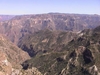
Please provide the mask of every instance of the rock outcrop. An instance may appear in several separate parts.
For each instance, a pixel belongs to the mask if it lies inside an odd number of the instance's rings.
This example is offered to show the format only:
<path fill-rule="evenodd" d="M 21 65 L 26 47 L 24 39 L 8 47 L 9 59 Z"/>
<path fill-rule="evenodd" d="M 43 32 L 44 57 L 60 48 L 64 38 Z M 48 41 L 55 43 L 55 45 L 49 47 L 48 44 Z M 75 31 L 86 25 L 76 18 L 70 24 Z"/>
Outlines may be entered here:
<path fill-rule="evenodd" d="M 40 72 L 39 72 L 37 68 L 33 67 L 31 69 L 23 70 L 20 72 L 20 75 L 44 75 Z"/>
<path fill-rule="evenodd" d="M 3 37 L 5 36 L 0 35 L 0 51 L 2 51 L 7 55 L 8 61 L 9 59 L 11 63 L 16 64 L 20 64 L 24 61 L 30 58 L 28 54 L 19 48 L 18 47 L 8 40 Z"/>
<path fill-rule="evenodd" d="M 10 62 L 9 62 L 7 57 L 5 53 L 4 52 L 0 50 L 0 75 L 11 75 L 12 70 L 12 66 Z"/>
<path fill-rule="evenodd" d="M 21 62 L 22 64 L 25 60 L 30 59 L 30 56 L 25 52 L 16 46 L 11 42 L 9 40 L 5 39 L 3 35 L 0 35 L 0 75 L 19 75 L 21 68 L 22 70 Z"/>

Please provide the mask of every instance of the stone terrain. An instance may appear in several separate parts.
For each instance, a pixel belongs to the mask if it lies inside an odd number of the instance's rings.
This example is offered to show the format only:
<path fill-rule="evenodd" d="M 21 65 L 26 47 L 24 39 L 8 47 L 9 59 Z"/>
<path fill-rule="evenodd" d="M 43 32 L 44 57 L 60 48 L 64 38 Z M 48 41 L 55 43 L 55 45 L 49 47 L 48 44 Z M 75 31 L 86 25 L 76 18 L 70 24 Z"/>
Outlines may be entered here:
<path fill-rule="evenodd" d="M 4 38 L 4 36 L 0 34 L 0 75 L 18 75 L 20 71 L 22 68 L 21 64 L 26 60 L 31 58 L 30 57 L 26 52 L 25 52 L 19 48 L 10 41 Z M 17 72 L 14 72 L 15 71 Z"/>

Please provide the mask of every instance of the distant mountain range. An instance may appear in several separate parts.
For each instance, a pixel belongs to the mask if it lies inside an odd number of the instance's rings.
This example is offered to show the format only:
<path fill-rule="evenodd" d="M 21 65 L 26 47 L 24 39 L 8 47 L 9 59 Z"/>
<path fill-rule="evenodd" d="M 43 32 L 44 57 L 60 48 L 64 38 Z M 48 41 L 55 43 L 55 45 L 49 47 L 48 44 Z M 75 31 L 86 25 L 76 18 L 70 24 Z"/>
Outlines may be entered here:
<path fill-rule="evenodd" d="M 13 15 L 0 15 L 0 21 L 6 21 L 11 19 L 15 16 Z"/>
<path fill-rule="evenodd" d="M 0 22 L 0 33 L 5 34 L 6 37 L 7 35 L 8 39 L 9 39 L 16 44 L 20 41 L 18 40 L 21 39 L 24 35 L 33 33 L 39 31 L 39 30 L 48 29 L 55 31 L 55 30 L 62 31 L 73 31 L 75 32 L 90 28 L 95 28 L 95 27 L 100 25 L 100 16 L 98 15 L 83 15 L 73 14 L 69 14 L 51 13 L 53 14 L 48 14 L 32 15 L 28 15 L 16 16 L 9 20 L 8 21 Z"/>

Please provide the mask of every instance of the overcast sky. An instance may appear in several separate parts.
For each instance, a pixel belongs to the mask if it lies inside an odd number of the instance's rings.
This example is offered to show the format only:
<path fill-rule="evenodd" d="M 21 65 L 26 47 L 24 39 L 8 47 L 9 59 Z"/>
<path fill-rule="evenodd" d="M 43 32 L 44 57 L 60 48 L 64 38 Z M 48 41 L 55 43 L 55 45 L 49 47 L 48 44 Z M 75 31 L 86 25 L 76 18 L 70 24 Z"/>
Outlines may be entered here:
<path fill-rule="evenodd" d="M 6 14 L 11 15 L 15 15 L 30 14 L 38 14 L 47 13 L 54 12 L 65 13 L 69 13 L 84 14 L 99 14 L 100 16 L 100 0 L 0 0 L 0 15 L 6 15 L 4 14 L 8 15 Z"/>

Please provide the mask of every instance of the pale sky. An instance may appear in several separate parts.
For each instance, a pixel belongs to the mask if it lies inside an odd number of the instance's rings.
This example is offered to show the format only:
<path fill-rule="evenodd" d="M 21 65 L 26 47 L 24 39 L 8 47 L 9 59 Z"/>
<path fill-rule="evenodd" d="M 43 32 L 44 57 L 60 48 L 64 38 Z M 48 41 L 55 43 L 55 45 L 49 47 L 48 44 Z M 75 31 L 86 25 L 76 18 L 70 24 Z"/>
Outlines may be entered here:
<path fill-rule="evenodd" d="M 100 0 L 0 0 L 0 15 L 6 15 L 4 14 L 9 15 L 16 15 L 31 14 L 40 14 L 54 12 L 64 13 L 68 13 L 83 14 L 99 14 L 100 16 Z"/>

